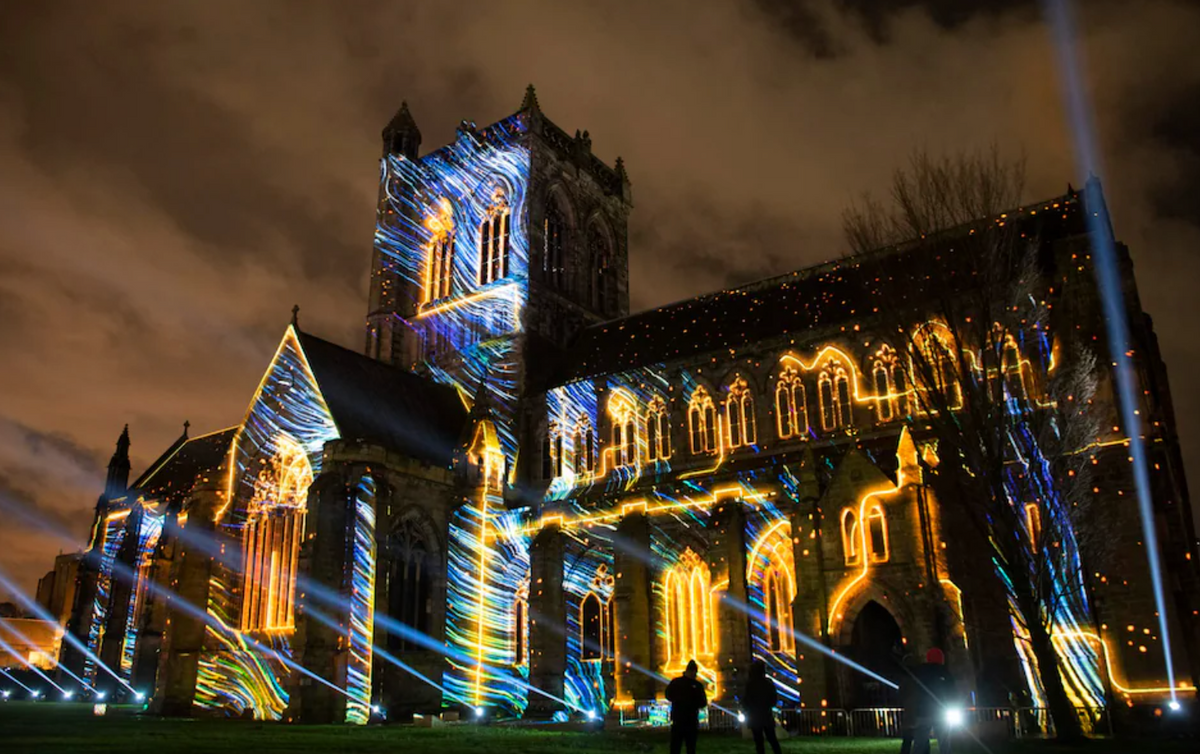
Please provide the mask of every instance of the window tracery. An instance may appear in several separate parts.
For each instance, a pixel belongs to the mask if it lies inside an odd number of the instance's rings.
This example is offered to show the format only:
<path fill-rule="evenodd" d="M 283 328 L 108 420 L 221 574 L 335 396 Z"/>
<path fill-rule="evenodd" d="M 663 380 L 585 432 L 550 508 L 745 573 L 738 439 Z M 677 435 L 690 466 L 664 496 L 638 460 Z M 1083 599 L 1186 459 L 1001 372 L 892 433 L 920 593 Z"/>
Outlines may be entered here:
<path fill-rule="evenodd" d="M 564 289 L 565 279 L 565 251 L 567 227 L 564 215 L 552 199 L 546 209 L 543 231 L 543 272 L 545 280 L 553 287 L 557 289 Z"/>
<path fill-rule="evenodd" d="M 580 417 L 576 425 L 573 438 L 574 461 L 573 470 L 576 475 L 587 475 L 593 473 L 595 468 L 595 447 L 594 434 L 590 421 L 585 417 Z"/>
<path fill-rule="evenodd" d="M 753 397 L 744 378 L 737 377 L 730 388 L 729 395 L 726 401 L 726 422 L 729 429 L 729 444 L 731 448 L 753 445 L 757 440 Z"/>
<path fill-rule="evenodd" d="M 717 416 L 714 403 L 707 390 L 702 386 L 698 386 L 693 393 L 689 402 L 688 415 L 690 446 L 693 454 L 707 454 L 717 452 L 719 448 L 717 444 L 718 438 Z"/>
<path fill-rule="evenodd" d="M 511 248 L 510 229 L 511 209 L 505 192 L 500 187 L 494 191 L 491 203 L 480 226 L 480 253 L 479 280 L 480 284 L 486 284 L 505 278 L 509 273 L 509 257 Z"/>
<path fill-rule="evenodd" d="M 612 458 L 614 467 L 633 466 L 638 464 L 637 441 L 637 413 L 636 406 L 630 397 L 622 390 L 613 394 L 608 403 L 608 410 L 612 423 Z"/>
<path fill-rule="evenodd" d="M 826 432 L 840 429 L 849 429 L 851 425 L 851 392 L 849 371 L 838 361 L 830 359 L 818 375 L 819 400 L 822 419 L 822 427 Z"/>
<path fill-rule="evenodd" d="M 438 202 L 437 211 L 427 219 L 425 225 L 432 235 L 426 247 L 426 278 L 424 292 L 424 303 L 430 303 L 451 296 L 453 287 L 454 255 L 454 231 L 453 208 L 447 199 L 443 198 Z"/>
<path fill-rule="evenodd" d="M 614 660 L 616 655 L 615 648 L 614 612 L 612 604 L 612 595 L 615 581 L 606 564 L 600 564 L 591 583 L 591 588 L 582 600 L 580 608 L 581 649 L 582 659 L 599 661 Z"/>
<path fill-rule="evenodd" d="M 665 460 L 669 458 L 671 453 L 670 444 L 670 428 L 665 401 L 660 397 L 656 396 L 648 405 L 646 424 L 647 452 L 648 460 Z"/>
<path fill-rule="evenodd" d="M 777 381 L 776 392 L 776 413 L 778 434 L 781 439 L 808 437 L 808 420 L 805 388 L 800 374 L 794 368 L 786 367 Z"/>
<path fill-rule="evenodd" d="M 313 469 L 304 448 L 292 438 L 280 434 L 275 440 L 275 453 L 259 474 L 248 509 L 243 538 L 244 574 L 243 605 L 241 625 L 243 631 L 284 631 L 294 629 L 295 587 L 299 549 L 304 530 L 308 490 L 313 480 Z"/>
<path fill-rule="evenodd" d="M 711 598 L 711 579 L 709 567 L 689 548 L 684 551 L 675 567 L 668 571 L 664 584 L 668 658 L 667 667 L 672 673 L 682 669 L 690 659 L 695 659 L 699 662 L 712 658 L 715 644 Z"/>

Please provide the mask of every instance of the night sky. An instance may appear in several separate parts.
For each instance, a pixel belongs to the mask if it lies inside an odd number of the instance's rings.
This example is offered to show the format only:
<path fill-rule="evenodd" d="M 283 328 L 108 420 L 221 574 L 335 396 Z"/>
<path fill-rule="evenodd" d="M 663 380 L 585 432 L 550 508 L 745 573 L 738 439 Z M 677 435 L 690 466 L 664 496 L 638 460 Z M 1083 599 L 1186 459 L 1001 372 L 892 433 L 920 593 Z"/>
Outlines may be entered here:
<path fill-rule="evenodd" d="M 456 2 L 8 2 L 0 6 L 0 565 L 30 590 L 58 552 L 83 546 L 107 460 L 124 422 L 131 426 L 135 477 L 191 422 L 193 435 L 237 424 L 297 303 L 304 329 L 356 349 L 361 348 L 382 128 L 405 98 L 424 135 L 423 152 L 448 142 L 462 118 L 484 125 L 515 112 L 530 81 L 547 116 L 570 133 L 587 128 L 602 160 L 624 157 L 635 193 L 629 244 L 633 309 L 639 310 L 827 260 L 841 254 L 840 211 L 859 191 L 886 190 L 891 173 L 915 146 L 937 151 L 998 145 L 1009 156 L 1028 156 L 1028 199 L 1054 197 L 1083 182 L 1074 165 L 1052 42 L 1038 3 L 936 2 Z M 1103 161 L 1101 173 L 1118 237 L 1131 246 L 1144 306 L 1153 315 L 1170 373 L 1192 485 L 1200 484 L 1200 401 L 1191 382 L 1200 361 L 1200 139 L 1200 9 L 1195 2 L 1080 2 L 1079 30 Z"/>

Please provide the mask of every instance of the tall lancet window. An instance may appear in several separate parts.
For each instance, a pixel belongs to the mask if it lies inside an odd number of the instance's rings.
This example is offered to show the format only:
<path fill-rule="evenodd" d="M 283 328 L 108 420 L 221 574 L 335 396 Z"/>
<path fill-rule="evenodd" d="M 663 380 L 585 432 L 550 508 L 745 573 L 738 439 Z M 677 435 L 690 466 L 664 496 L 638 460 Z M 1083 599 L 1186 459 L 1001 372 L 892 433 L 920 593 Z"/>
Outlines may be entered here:
<path fill-rule="evenodd" d="M 594 309 L 605 315 L 615 314 L 617 297 L 617 288 L 616 271 L 609 243 L 605 234 L 600 227 L 594 225 L 589 229 L 588 240 L 589 254 L 592 266 L 591 273 L 591 302 Z"/>
<path fill-rule="evenodd" d="M 275 440 L 275 454 L 260 472 L 247 512 L 247 520 L 243 533 L 244 576 L 241 626 L 243 631 L 291 631 L 294 627 L 294 608 L 298 553 L 304 530 L 308 489 L 313 480 L 313 471 L 303 446 L 288 436 L 280 435 Z"/>
<path fill-rule="evenodd" d="M 453 208 L 448 200 L 442 198 L 439 202 L 436 213 L 427 219 L 425 224 L 431 235 L 431 239 L 427 246 L 426 282 L 425 287 L 425 304 L 451 296 L 453 289 L 454 254 L 454 237 Z"/>
<path fill-rule="evenodd" d="M 497 188 L 493 195 L 491 204 L 480 227 L 480 253 L 479 280 L 480 284 L 487 284 L 506 277 L 509 272 L 511 208 L 507 197 L 502 189 Z"/>
<path fill-rule="evenodd" d="M 729 437 L 729 446 L 733 448 L 753 444 L 757 442 L 756 423 L 753 398 L 746 382 L 743 378 L 738 377 L 730 387 L 729 395 L 726 401 L 726 419 Z"/>
<path fill-rule="evenodd" d="M 552 200 L 546 210 L 543 232 L 544 243 L 543 256 L 543 273 L 546 281 L 550 286 L 562 290 L 565 286 L 565 256 L 566 224 L 563 214 Z"/>

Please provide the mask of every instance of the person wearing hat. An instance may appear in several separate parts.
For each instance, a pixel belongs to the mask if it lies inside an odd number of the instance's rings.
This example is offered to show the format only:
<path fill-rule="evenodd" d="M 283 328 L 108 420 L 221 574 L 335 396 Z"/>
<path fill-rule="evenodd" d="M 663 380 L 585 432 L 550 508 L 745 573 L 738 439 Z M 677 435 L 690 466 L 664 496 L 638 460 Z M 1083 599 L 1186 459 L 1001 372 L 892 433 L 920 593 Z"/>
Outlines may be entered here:
<path fill-rule="evenodd" d="M 949 754 L 951 747 L 949 732 L 944 724 L 943 717 L 946 707 L 953 704 L 957 693 L 955 683 L 945 666 L 944 653 L 936 647 L 927 652 L 924 663 L 909 671 L 909 678 L 902 683 L 901 693 L 904 710 L 904 732 L 900 754 L 927 754 L 930 750 L 930 736 L 932 731 L 936 731 L 940 754 Z"/>
<path fill-rule="evenodd" d="M 679 754 L 682 746 L 686 744 L 688 754 L 695 754 L 698 734 L 699 718 L 699 711 L 707 707 L 708 701 L 704 685 L 697 680 L 698 664 L 692 659 L 687 665 L 683 675 L 674 679 L 668 684 L 665 694 L 667 699 L 671 704 L 671 733 L 670 750 L 671 754 Z"/>

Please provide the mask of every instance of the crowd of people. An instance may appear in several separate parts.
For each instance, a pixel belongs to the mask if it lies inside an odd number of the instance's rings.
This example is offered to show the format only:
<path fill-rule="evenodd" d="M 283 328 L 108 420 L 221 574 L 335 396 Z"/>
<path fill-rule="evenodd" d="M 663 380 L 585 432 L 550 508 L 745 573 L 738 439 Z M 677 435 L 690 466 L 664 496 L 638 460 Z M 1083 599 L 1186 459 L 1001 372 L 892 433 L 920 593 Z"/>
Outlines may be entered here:
<path fill-rule="evenodd" d="M 905 675 L 899 684 L 904 713 L 904 726 L 900 754 L 930 754 L 931 736 L 937 740 L 939 754 L 951 754 L 952 740 L 946 712 L 956 708 L 958 692 L 953 678 L 946 667 L 942 651 L 934 647 L 927 652 L 925 662 L 913 668 L 901 666 Z M 699 669 L 694 659 L 688 663 L 682 675 L 670 681 L 666 689 L 666 698 L 671 706 L 670 753 L 678 754 L 685 746 L 688 754 L 696 754 L 701 712 L 709 706 L 705 686 L 697 677 Z M 747 682 L 739 698 L 744 723 L 752 735 L 757 754 L 764 754 L 767 743 L 775 754 L 780 754 L 781 750 L 776 731 L 775 708 L 779 699 L 775 684 L 767 675 L 765 663 L 756 659 L 750 666 Z"/>

